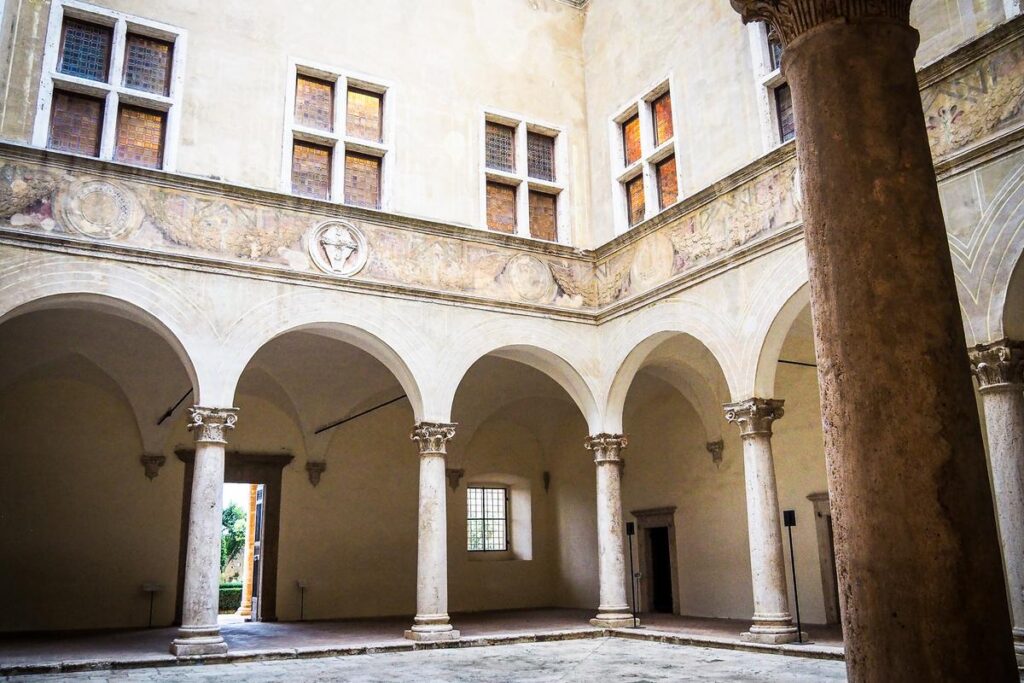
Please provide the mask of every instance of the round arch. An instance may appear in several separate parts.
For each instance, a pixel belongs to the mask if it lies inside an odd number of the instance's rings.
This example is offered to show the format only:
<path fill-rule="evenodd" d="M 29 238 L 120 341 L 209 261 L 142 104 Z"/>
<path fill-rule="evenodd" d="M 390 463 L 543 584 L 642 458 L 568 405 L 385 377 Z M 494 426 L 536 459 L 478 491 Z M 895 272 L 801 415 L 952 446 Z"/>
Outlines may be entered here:
<path fill-rule="evenodd" d="M 810 303 L 810 294 L 809 283 L 804 282 L 785 301 L 773 318 L 760 345 L 754 380 L 754 395 L 763 398 L 774 397 L 776 372 L 783 345 L 796 319 Z"/>

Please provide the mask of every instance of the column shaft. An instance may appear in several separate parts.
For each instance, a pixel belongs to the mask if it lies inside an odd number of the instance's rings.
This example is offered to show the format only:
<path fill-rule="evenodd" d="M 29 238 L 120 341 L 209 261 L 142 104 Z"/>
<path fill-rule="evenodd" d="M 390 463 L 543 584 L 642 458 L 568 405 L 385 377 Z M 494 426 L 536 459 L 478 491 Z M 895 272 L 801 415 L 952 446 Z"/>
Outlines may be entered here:
<path fill-rule="evenodd" d="M 626 438 L 621 435 L 601 434 L 587 438 L 586 447 L 593 450 L 597 469 L 596 474 L 599 587 L 599 603 L 598 613 L 591 623 L 596 626 L 621 627 L 632 625 L 634 621 L 626 596 L 627 575 L 625 558 L 621 495 L 621 476 L 622 460 L 619 452 L 628 444 Z"/>

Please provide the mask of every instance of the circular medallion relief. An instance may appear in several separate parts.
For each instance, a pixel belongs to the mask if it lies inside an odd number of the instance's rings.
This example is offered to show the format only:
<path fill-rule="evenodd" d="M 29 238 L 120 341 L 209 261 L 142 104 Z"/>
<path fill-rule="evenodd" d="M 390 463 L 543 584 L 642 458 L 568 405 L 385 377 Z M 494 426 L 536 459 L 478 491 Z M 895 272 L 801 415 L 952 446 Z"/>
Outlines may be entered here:
<path fill-rule="evenodd" d="M 57 196 L 57 215 L 59 222 L 69 230 L 94 239 L 113 239 L 125 236 L 135 231 L 142 224 L 143 210 L 137 198 L 127 189 L 118 184 L 103 180 L 76 180 Z"/>
<path fill-rule="evenodd" d="M 658 233 L 654 233 L 639 241 L 635 250 L 633 262 L 630 271 L 630 280 L 634 288 L 634 292 L 646 290 L 665 281 L 671 276 L 674 258 L 674 252 L 671 240 L 665 235 Z"/>
<path fill-rule="evenodd" d="M 555 295 L 557 288 L 549 268 L 544 262 L 530 255 L 520 254 L 509 260 L 504 272 L 504 280 L 507 286 L 515 295 L 524 300 L 533 302 L 549 300 Z"/>
<path fill-rule="evenodd" d="M 307 247 L 313 262 L 325 273 L 342 277 L 349 277 L 359 272 L 366 263 L 368 255 L 367 242 L 362 232 L 352 224 L 341 221 L 331 220 L 318 225 L 309 233 Z"/>

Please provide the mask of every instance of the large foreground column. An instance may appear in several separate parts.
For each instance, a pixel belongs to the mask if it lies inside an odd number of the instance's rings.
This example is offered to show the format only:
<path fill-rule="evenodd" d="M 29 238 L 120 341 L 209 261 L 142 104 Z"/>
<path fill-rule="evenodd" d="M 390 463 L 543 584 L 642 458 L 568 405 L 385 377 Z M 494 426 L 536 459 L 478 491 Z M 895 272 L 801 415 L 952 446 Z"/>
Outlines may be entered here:
<path fill-rule="evenodd" d="M 984 410 L 988 439 L 990 468 L 1011 609 L 1015 647 L 1018 663 L 1024 666 L 1024 343 L 1006 341 L 995 344 L 975 347 L 971 352 L 972 369 L 977 377 Z"/>
<path fill-rule="evenodd" d="M 798 641 L 797 628 L 793 625 L 789 609 L 780 514 L 771 442 L 772 423 L 783 416 L 783 400 L 753 398 L 745 401 L 725 405 L 726 419 L 740 427 L 743 446 L 749 546 L 754 604 L 753 622 L 749 631 L 743 634 L 743 640 L 774 644 Z"/>
<path fill-rule="evenodd" d="M 195 433 L 195 450 L 185 572 L 182 621 L 177 638 L 172 641 L 169 651 L 176 656 L 188 656 L 223 653 L 227 651 L 227 646 L 220 634 L 218 623 L 219 585 L 222 525 L 222 502 L 226 440 L 224 432 L 233 428 L 237 419 L 237 408 L 212 408 L 196 406 L 191 408 L 191 420 L 187 428 Z"/>
<path fill-rule="evenodd" d="M 769 20 L 786 46 L 782 65 L 793 95 L 826 456 L 833 504 L 847 667 L 853 681 L 1017 681 L 992 500 L 948 246 L 926 134 L 914 62 L 919 35 L 909 25 L 910 0 L 731 0 L 746 20 Z"/>
<path fill-rule="evenodd" d="M 598 614 L 591 621 L 592 625 L 606 627 L 625 627 L 633 624 L 633 617 L 626 599 L 626 572 L 623 541 L 623 527 L 621 499 L 621 470 L 623 462 L 620 451 L 627 446 L 627 438 L 623 435 L 603 433 L 586 438 L 585 447 L 593 451 L 596 467 L 599 587 L 599 603 Z"/>
<path fill-rule="evenodd" d="M 418 443 L 420 456 L 418 531 L 417 598 L 417 611 L 412 628 L 405 631 L 405 638 L 421 641 L 456 640 L 461 634 L 452 628 L 447 611 L 447 531 L 445 466 L 446 462 L 446 442 L 455 436 L 455 424 L 420 422 L 415 427 L 410 438 Z"/>

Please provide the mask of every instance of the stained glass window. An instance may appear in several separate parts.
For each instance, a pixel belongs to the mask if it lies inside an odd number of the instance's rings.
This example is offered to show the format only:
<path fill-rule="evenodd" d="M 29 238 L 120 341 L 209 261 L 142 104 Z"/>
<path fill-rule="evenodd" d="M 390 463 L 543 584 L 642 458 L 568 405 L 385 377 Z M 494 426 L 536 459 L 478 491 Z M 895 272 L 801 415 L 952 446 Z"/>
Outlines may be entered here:
<path fill-rule="evenodd" d="M 625 187 L 627 203 L 627 211 L 630 226 L 635 225 L 643 220 L 645 216 L 645 202 L 643 176 L 639 175 L 625 183 Z"/>
<path fill-rule="evenodd" d="M 292 189 L 293 193 L 304 196 L 321 199 L 329 199 L 331 180 L 331 148 L 296 140 L 293 146 L 292 173 Z"/>
<path fill-rule="evenodd" d="M 551 241 L 557 241 L 557 195 L 534 191 L 529 191 L 529 225 L 531 237 Z"/>
<path fill-rule="evenodd" d="M 790 88 L 788 84 L 783 84 L 774 89 L 774 94 L 781 142 L 786 142 L 795 138 L 795 124 L 793 106 Z"/>
<path fill-rule="evenodd" d="M 672 106 L 670 93 L 666 92 L 651 103 L 655 145 L 660 145 L 673 137 Z"/>
<path fill-rule="evenodd" d="M 487 227 L 492 230 L 512 234 L 516 233 L 516 186 L 493 182 L 487 182 L 486 187 L 487 217 Z"/>
<path fill-rule="evenodd" d="M 369 208 L 380 208 L 380 179 L 381 161 L 379 157 L 353 152 L 346 152 L 345 159 L 345 204 Z"/>
<path fill-rule="evenodd" d="M 639 115 L 634 115 L 622 124 L 622 131 L 624 155 L 624 159 L 627 166 L 633 163 L 639 159 L 641 155 L 641 132 Z"/>
<path fill-rule="evenodd" d="M 120 105 L 118 113 L 116 143 L 114 159 L 126 163 L 152 168 L 160 168 L 162 164 L 164 134 L 166 115 L 162 112 L 131 106 Z"/>
<path fill-rule="evenodd" d="M 64 19 L 62 30 L 60 56 L 57 70 L 65 74 L 91 80 L 107 82 L 112 38 L 112 27 L 91 23 L 68 17 Z"/>
<path fill-rule="evenodd" d="M 334 83 L 299 74 L 296 80 L 295 107 L 295 121 L 297 125 L 329 131 L 333 130 L 334 104 Z"/>
<path fill-rule="evenodd" d="M 351 137 L 375 141 L 382 141 L 382 108 L 383 98 L 381 94 L 350 88 L 347 94 L 347 122 L 346 127 L 347 135 Z"/>
<path fill-rule="evenodd" d="M 507 514 L 507 489 L 487 487 L 467 487 L 467 528 L 468 532 L 467 547 L 469 551 L 508 551 Z"/>
<path fill-rule="evenodd" d="M 124 68 L 124 87 L 165 95 L 169 95 L 171 63 L 173 45 L 169 42 L 136 34 L 127 34 Z"/>
<path fill-rule="evenodd" d="M 100 138 L 105 104 L 103 99 L 56 90 L 53 94 L 50 129 L 48 147 L 56 150 L 92 156 L 99 156 Z"/>
<path fill-rule="evenodd" d="M 511 172 L 515 172 L 515 146 L 514 139 L 515 131 L 513 127 L 503 125 L 487 121 L 485 133 L 485 151 L 487 168 Z"/>
<path fill-rule="evenodd" d="M 656 174 L 657 178 L 660 208 L 663 209 L 675 203 L 678 198 L 678 188 L 676 170 L 676 162 L 674 156 L 666 159 L 660 162 L 656 165 Z"/>
<path fill-rule="evenodd" d="M 528 175 L 533 178 L 550 181 L 555 181 L 555 141 L 553 137 L 538 133 L 528 132 L 527 139 Z"/>

